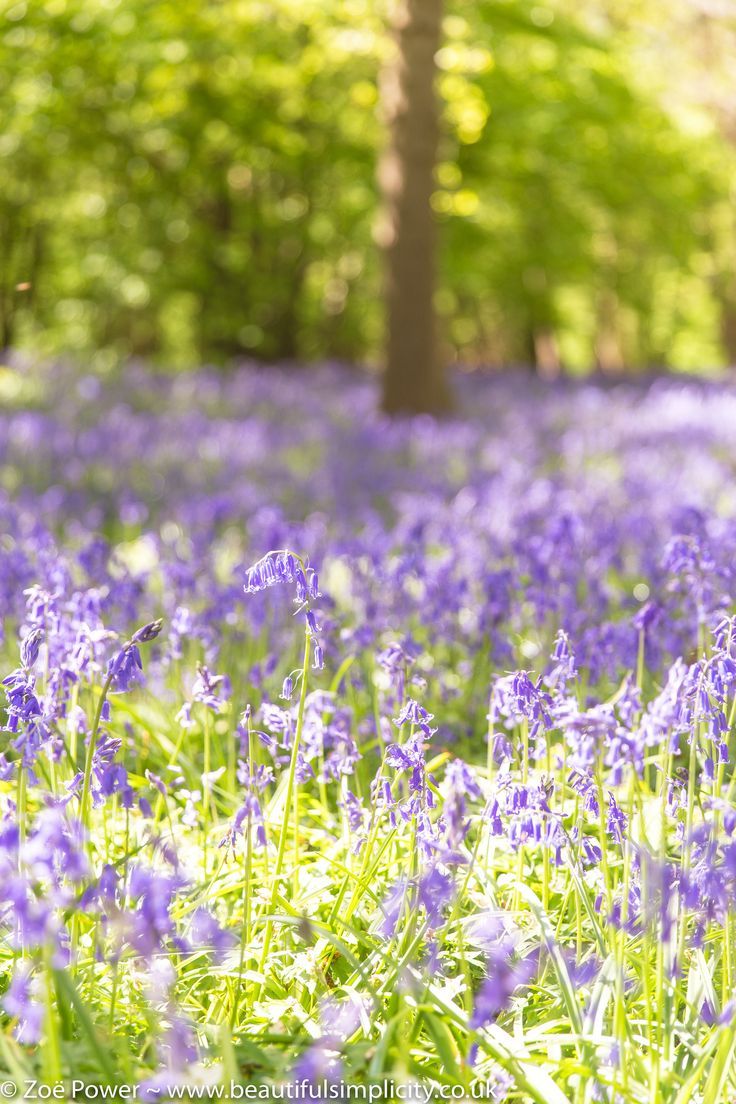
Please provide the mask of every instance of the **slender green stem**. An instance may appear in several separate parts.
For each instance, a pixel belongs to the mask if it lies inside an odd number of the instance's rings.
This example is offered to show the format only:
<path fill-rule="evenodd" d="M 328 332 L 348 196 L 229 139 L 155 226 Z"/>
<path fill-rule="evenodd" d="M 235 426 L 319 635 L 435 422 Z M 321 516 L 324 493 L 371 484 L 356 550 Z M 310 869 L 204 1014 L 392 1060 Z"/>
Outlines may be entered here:
<path fill-rule="evenodd" d="M 270 896 L 260 964 L 260 973 L 264 972 L 271 943 L 273 928 L 272 916 L 275 908 L 278 895 L 278 885 L 283 869 L 290 826 L 290 811 L 292 807 L 294 790 L 296 785 L 296 772 L 303 728 L 308 679 L 309 661 L 311 653 L 311 634 L 307 628 L 305 635 L 304 653 L 297 722 L 290 762 L 285 795 L 281 828 L 275 865 L 273 870 Z M 259 995 L 263 984 L 259 983 L 258 993 Z"/>
<path fill-rule="evenodd" d="M 80 802 L 80 818 L 84 828 L 88 827 L 88 811 L 92 770 L 103 709 L 113 680 L 112 670 L 104 682 L 98 701 L 92 728 L 87 745 L 82 790 Z"/>

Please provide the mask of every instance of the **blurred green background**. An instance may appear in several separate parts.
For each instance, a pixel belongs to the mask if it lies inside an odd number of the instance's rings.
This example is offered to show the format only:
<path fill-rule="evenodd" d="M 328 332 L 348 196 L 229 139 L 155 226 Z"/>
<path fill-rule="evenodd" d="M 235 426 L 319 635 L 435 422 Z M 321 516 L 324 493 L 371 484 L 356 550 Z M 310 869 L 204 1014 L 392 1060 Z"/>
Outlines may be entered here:
<path fill-rule="evenodd" d="M 124 357 L 142 356 L 174 368 L 238 358 L 378 362 L 382 338 L 381 259 L 376 239 L 379 204 L 375 166 L 385 139 L 380 108 L 380 74 L 391 52 L 387 6 L 380 0 L 12 0 L 1 5 L 0 35 L 0 344 L 44 356 L 73 355 L 104 371 Z M 437 301 L 448 358 L 465 365 L 535 364 L 544 373 L 648 368 L 718 369 L 736 361 L 735 81 L 727 69 L 736 45 L 731 0 L 603 0 L 587 4 L 571 0 L 449 0 L 438 61 L 443 124 L 433 203 L 442 233 Z"/>

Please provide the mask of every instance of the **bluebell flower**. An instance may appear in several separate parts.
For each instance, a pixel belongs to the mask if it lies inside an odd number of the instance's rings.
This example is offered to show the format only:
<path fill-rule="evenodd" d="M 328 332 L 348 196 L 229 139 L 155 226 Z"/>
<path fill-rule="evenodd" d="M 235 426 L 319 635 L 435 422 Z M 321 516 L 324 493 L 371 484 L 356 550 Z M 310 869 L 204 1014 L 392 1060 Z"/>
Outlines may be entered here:
<path fill-rule="evenodd" d="M 507 1008 L 514 994 L 519 987 L 528 983 L 537 971 L 538 965 L 538 952 L 533 952 L 518 961 L 511 961 L 509 947 L 502 943 L 495 952 L 489 954 L 487 966 L 487 977 L 482 983 L 475 997 L 472 1014 L 469 1021 L 469 1026 L 476 1030 L 493 1023 L 499 1014 Z"/>
<path fill-rule="evenodd" d="M 41 1041 L 45 1011 L 43 1000 L 36 994 L 30 965 L 20 962 L 16 967 L 9 987 L 3 999 L 4 1010 L 16 1021 L 15 1036 L 20 1043 L 29 1046 L 36 1044 Z"/>
<path fill-rule="evenodd" d="M 147 643 L 153 640 L 160 634 L 164 620 L 160 619 L 148 623 L 137 630 L 132 636 L 131 640 L 132 644 Z"/>
<path fill-rule="evenodd" d="M 33 667 L 37 660 L 43 636 L 41 628 L 33 628 L 23 640 L 20 646 L 20 654 L 21 664 L 24 668 L 29 669 Z"/>
<path fill-rule="evenodd" d="M 142 660 L 138 647 L 133 644 L 128 644 L 119 651 L 108 663 L 107 675 L 111 680 L 111 690 L 118 692 L 127 692 L 133 683 L 137 682 L 143 670 Z"/>
<path fill-rule="evenodd" d="M 426 709 L 413 699 L 409 698 L 400 711 L 398 716 L 394 720 L 394 724 L 399 728 L 408 723 L 420 729 L 429 739 L 437 730 L 431 727 L 430 723 L 433 719 L 433 715 L 428 713 Z"/>

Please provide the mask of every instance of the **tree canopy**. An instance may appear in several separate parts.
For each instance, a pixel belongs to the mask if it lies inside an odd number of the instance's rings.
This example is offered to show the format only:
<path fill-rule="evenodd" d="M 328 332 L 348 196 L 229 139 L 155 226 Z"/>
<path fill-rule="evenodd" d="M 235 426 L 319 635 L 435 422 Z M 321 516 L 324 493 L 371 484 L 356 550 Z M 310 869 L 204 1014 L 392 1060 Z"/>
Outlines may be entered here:
<path fill-rule="evenodd" d="M 105 368 L 121 356 L 144 355 L 174 366 L 235 358 L 376 360 L 382 333 L 379 196 L 375 173 L 386 130 L 378 107 L 380 74 L 392 51 L 384 5 L 362 0 L 48 0 L 10 2 L 0 26 L 0 341 L 48 353 L 82 354 Z M 724 365 L 736 357 L 734 284 L 733 129 L 717 93 L 727 57 L 707 51 L 708 31 L 697 11 L 683 1 L 675 14 L 693 32 L 658 66 L 656 40 L 667 33 L 653 3 L 612 0 L 580 9 L 569 0 L 478 0 L 447 4 L 437 62 L 443 119 L 433 205 L 440 227 L 438 306 L 447 356 L 465 364 L 530 363 L 556 368 Z"/>

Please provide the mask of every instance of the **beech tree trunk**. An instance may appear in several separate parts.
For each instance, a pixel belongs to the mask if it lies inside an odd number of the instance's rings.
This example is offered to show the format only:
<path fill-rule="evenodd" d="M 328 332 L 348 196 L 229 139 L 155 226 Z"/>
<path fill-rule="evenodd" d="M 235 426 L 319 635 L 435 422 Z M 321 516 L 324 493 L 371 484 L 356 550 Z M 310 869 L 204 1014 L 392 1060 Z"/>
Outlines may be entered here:
<path fill-rule="evenodd" d="M 736 368 L 736 304 L 729 302 L 723 305 L 721 324 L 722 343 L 727 357 L 729 367 Z"/>
<path fill-rule="evenodd" d="M 731 277 L 719 281 L 715 288 L 719 300 L 720 310 L 720 328 L 722 345 L 727 358 L 729 367 L 736 368 L 736 278 Z"/>
<path fill-rule="evenodd" d="M 386 337 L 383 406 L 387 412 L 425 412 L 440 413 L 449 409 L 450 400 L 438 346 L 434 304 L 436 228 L 430 203 L 438 141 L 438 111 L 435 90 L 435 57 L 440 41 L 442 0 L 398 0 L 394 26 L 397 43 L 397 58 L 384 77 L 383 104 L 391 138 L 378 172 L 384 200 L 383 243 L 386 261 Z"/>
<path fill-rule="evenodd" d="M 598 370 L 605 375 L 619 375 L 625 370 L 625 359 L 622 351 L 619 330 L 619 301 L 616 292 L 611 288 L 603 288 L 597 296 L 596 307 L 595 363 Z"/>

